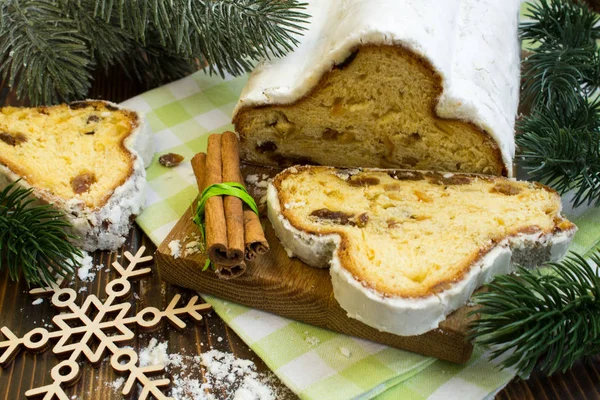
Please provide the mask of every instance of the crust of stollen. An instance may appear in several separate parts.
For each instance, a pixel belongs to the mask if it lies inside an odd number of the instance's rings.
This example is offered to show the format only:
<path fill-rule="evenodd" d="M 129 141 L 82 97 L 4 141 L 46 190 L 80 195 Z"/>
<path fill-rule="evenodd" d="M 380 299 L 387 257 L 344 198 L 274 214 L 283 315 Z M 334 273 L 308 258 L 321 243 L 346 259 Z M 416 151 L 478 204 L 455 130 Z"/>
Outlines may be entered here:
<path fill-rule="evenodd" d="M 150 133 L 145 124 L 143 117 L 134 111 L 123 108 L 114 103 L 100 100 L 84 100 L 87 104 L 100 103 L 130 112 L 135 121 L 130 132 L 121 142 L 121 147 L 128 155 L 130 159 L 130 167 L 129 172 L 106 198 L 102 206 L 95 208 L 91 208 L 82 201 L 75 198 L 67 199 L 54 195 L 46 190 L 31 186 L 24 178 L 13 171 L 6 165 L 0 164 L 0 189 L 4 188 L 13 182 L 19 180 L 17 185 L 27 189 L 31 188 L 39 203 L 51 204 L 57 209 L 65 213 L 65 217 L 72 226 L 68 232 L 77 238 L 73 240 L 75 245 L 86 251 L 105 250 L 116 250 L 124 243 L 125 237 L 129 232 L 132 219 L 141 213 L 145 200 L 146 168 L 150 162 L 154 151 Z"/>
<path fill-rule="evenodd" d="M 309 265 L 321 268 L 330 267 L 334 294 L 336 299 L 349 316 L 377 329 L 404 336 L 417 335 L 436 328 L 446 316 L 466 303 L 475 289 L 492 280 L 494 276 L 514 272 L 515 261 L 530 266 L 535 264 L 526 262 L 535 258 L 536 264 L 546 261 L 555 261 L 564 256 L 576 231 L 575 225 L 571 224 L 565 229 L 558 228 L 558 224 L 565 220 L 557 220 L 552 230 L 523 229 L 494 241 L 494 245 L 480 250 L 477 254 L 465 262 L 460 274 L 438 284 L 428 292 L 418 296 L 407 296 L 400 293 L 383 293 L 370 286 L 367 282 L 351 273 L 353 260 L 348 250 L 347 238 L 343 233 L 324 230 L 317 233 L 303 228 L 303 224 L 287 214 L 283 202 L 278 193 L 280 183 L 289 175 L 308 167 L 290 167 L 278 175 L 269 186 L 267 192 L 268 216 L 280 241 L 290 256 L 296 256 Z M 496 180 L 502 178 L 482 176 L 487 179 Z M 557 193 L 544 185 L 539 185 L 546 190 Z M 458 175 L 479 176 L 475 174 L 454 174 Z M 333 169 L 329 167 L 318 168 Z"/>
<path fill-rule="evenodd" d="M 492 149 L 495 154 L 496 164 L 494 168 L 501 171 L 501 176 L 512 176 L 514 167 L 506 165 L 503 159 L 502 153 L 496 141 L 489 133 L 477 126 L 471 121 L 455 118 L 445 118 L 438 115 L 436 109 L 443 92 L 442 78 L 438 72 L 436 72 L 432 64 L 424 57 L 404 46 L 400 43 L 393 44 L 366 44 L 352 47 L 348 53 L 350 57 L 361 49 L 368 48 L 379 48 L 385 51 L 392 51 L 400 53 L 401 56 L 412 59 L 422 66 L 422 68 L 428 72 L 436 82 L 436 87 L 437 95 L 430 104 L 430 111 L 431 115 L 441 120 L 454 121 L 464 123 L 467 127 L 480 136 L 485 145 Z M 311 96 L 316 92 L 323 88 L 328 79 L 329 75 L 336 72 L 337 68 L 335 63 L 330 70 L 322 75 L 317 84 L 313 87 L 305 94 L 293 102 L 288 104 L 271 102 L 267 104 L 249 104 L 239 101 L 233 113 L 232 123 L 233 123 L 241 141 L 244 141 L 246 135 L 245 122 L 245 115 L 246 111 L 257 109 L 266 109 L 275 106 L 283 108 L 288 108 L 293 107 L 298 103 Z"/>

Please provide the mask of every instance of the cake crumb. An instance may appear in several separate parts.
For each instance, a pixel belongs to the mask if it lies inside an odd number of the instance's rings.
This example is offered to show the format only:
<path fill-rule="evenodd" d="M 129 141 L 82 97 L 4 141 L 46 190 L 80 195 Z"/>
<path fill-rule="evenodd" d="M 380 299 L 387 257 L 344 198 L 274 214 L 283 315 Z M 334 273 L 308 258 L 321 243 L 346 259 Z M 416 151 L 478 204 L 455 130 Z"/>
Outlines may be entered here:
<path fill-rule="evenodd" d="M 217 339 L 218 342 L 222 342 L 223 340 L 223 338 L 219 336 Z"/>
<path fill-rule="evenodd" d="M 201 244 L 198 240 L 195 240 L 191 241 L 185 245 L 185 250 L 184 255 L 185 257 L 198 253 L 201 249 Z"/>
<path fill-rule="evenodd" d="M 32 305 L 39 305 L 43 303 L 44 299 L 40 297 L 41 298 L 38 298 L 32 302 Z"/>
<path fill-rule="evenodd" d="M 305 334 L 306 335 L 305 340 L 309 345 L 313 347 L 318 345 L 320 342 L 320 340 L 316 337 L 309 335 L 308 331 L 306 331 Z"/>
<path fill-rule="evenodd" d="M 180 257 L 181 257 L 181 244 L 180 240 L 172 240 L 168 245 L 169 248 L 171 252 L 171 255 L 176 259 Z"/>
<path fill-rule="evenodd" d="M 351 356 L 351 352 L 348 348 L 344 347 L 339 347 L 341 354 L 347 358 L 349 358 Z"/>
<path fill-rule="evenodd" d="M 245 180 L 246 180 L 247 183 L 254 184 L 257 182 L 258 182 L 259 178 L 257 174 L 249 174 L 251 175 L 247 175 Z"/>

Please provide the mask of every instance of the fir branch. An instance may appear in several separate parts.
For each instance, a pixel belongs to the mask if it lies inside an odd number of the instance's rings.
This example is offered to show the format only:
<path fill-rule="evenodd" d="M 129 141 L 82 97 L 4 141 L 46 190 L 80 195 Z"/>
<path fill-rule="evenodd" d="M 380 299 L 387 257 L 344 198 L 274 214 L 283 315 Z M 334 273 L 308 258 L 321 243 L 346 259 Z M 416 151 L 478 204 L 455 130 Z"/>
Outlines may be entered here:
<path fill-rule="evenodd" d="M 218 73 L 223 77 L 225 72 L 238 75 L 251 70 L 257 60 L 274 56 L 279 57 L 292 50 L 297 43 L 295 36 L 301 34 L 308 15 L 300 12 L 307 5 L 293 0 L 241 0 L 199 1 L 192 3 L 181 1 L 165 2 L 158 0 L 139 2 L 120 0 L 117 7 L 97 7 L 98 16 L 105 19 L 111 19 L 118 12 L 122 29 L 129 29 L 131 33 L 140 43 L 145 44 L 153 42 L 148 36 L 153 33 L 162 47 L 189 58 L 197 58 L 206 62 L 210 73 Z"/>
<path fill-rule="evenodd" d="M 120 21 L 115 17 L 104 19 L 95 17 L 90 11 L 96 7 L 97 0 L 59 0 L 58 2 L 64 14 L 75 22 L 78 31 L 86 42 L 86 46 L 98 64 L 105 69 L 107 69 L 128 54 L 135 45 L 135 41 L 132 35 L 127 31 L 119 28 Z"/>
<path fill-rule="evenodd" d="M 35 103 L 51 104 L 83 96 L 90 89 L 90 69 L 93 65 L 85 41 L 74 20 L 66 16 L 61 8 L 53 0 L 39 0 L 32 2 L 13 0 L 5 0 L 0 6 L 0 73 L 3 79 L 7 81 L 10 87 L 16 87 L 18 96 L 23 98 L 26 94 Z"/>
<path fill-rule="evenodd" d="M 600 76 L 598 67 L 600 56 L 595 40 L 600 39 L 600 16 L 596 15 L 585 3 L 575 0 L 542 0 L 536 4 L 529 4 L 529 12 L 526 16 L 533 21 L 521 23 L 520 30 L 520 37 L 533 41 L 532 54 L 523 60 L 523 73 L 522 98 L 535 109 L 547 106 L 555 102 L 563 103 L 568 111 L 577 103 L 576 96 L 587 96 L 600 86 Z"/>
<path fill-rule="evenodd" d="M 19 188 L 14 182 L 0 192 L 0 269 L 8 268 L 11 279 L 18 280 L 21 271 L 28 285 L 41 285 L 55 282 L 55 275 L 65 276 L 73 272 L 73 267 L 79 265 L 76 256 L 81 257 L 81 253 L 67 240 L 73 237 L 65 233 L 65 228 L 71 227 L 69 223 L 64 220 L 61 212 L 53 209 L 51 205 L 39 205 L 31 195 L 32 189 Z"/>
<path fill-rule="evenodd" d="M 515 139 L 520 151 L 516 160 L 529 172 L 531 179 L 550 185 L 561 194 L 573 189 L 575 193 L 573 200 L 574 206 L 589 204 L 600 205 L 600 100 L 590 101 L 585 98 L 579 97 L 575 108 L 565 112 L 559 104 L 542 111 L 535 111 L 520 122 L 518 127 L 521 132 Z"/>
<path fill-rule="evenodd" d="M 600 38 L 600 26 L 596 26 L 600 20 L 600 16 L 596 14 L 583 2 L 575 0 L 562 1 L 550 0 L 542 0 L 535 3 L 528 3 L 528 12 L 525 17 L 532 20 L 521 23 L 520 30 L 521 39 L 532 40 L 540 44 L 554 46 L 558 44 L 565 48 L 583 48 L 588 47 Z"/>
<path fill-rule="evenodd" d="M 600 83 L 598 79 L 598 63 L 600 63 L 600 54 L 595 47 L 591 48 L 555 48 L 536 51 L 523 60 L 522 87 L 522 100 L 531 105 L 533 110 L 539 109 L 555 103 L 561 104 L 566 111 L 572 111 L 578 101 L 578 97 L 586 97 L 596 89 Z"/>
<path fill-rule="evenodd" d="M 148 89 L 156 87 L 165 82 L 169 82 L 190 74 L 198 69 L 198 63 L 196 60 L 187 58 L 176 54 L 162 47 L 155 42 L 152 42 L 144 48 L 136 44 L 129 51 L 130 57 L 119 58 L 118 62 L 129 77 L 137 80 L 142 83 Z"/>
<path fill-rule="evenodd" d="M 308 15 L 301 12 L 307 6 L 294 0 L 174 0 L 169 1 L 155 0 L 135 1 L 123 0 L 6 0 L 0 3 L 0 73 L 16 89 L 19 97 L 28 96 L 32 104 L 48 104 L 85 98 L 90 85 L 92 69 L 98 66 L 107 69 L 116 64 L 123 66 L 130 77 L 136 77 L 145 83 L 158 84 L 185 76 L 200 65 L 208 65 L 207 72 L 238 75 L 251 70 L 258 59 L 281 56 L 293 49 L 308 20 Z"/>
<path fill-rule="evenodd" d="M 576 361 L 600 353 L 600 277 L 597 272 L 600 267 L 600 248 L 590 257 L 595 266 L 591 266 L 581 255 L 573 254 L 559 263 L 551 263 L 549 271 L 543 272 L 536 270 L 518 269 L 518 275 L 499 276 L 491 283 L 485 285 L 490 291 L 476 294 L 473 298 L 474 302 L 481 307 L 473 313 L 479 313 L 480 317 L 472 323 L 471 338 L 477 339 L 478 343 L 492 346 L 491 358 L 507 357 L 500 363 L 504 367 L 515 367 L 521 377 L 527 378 L 536 366 L 548 375 L 571 368 Z"/>

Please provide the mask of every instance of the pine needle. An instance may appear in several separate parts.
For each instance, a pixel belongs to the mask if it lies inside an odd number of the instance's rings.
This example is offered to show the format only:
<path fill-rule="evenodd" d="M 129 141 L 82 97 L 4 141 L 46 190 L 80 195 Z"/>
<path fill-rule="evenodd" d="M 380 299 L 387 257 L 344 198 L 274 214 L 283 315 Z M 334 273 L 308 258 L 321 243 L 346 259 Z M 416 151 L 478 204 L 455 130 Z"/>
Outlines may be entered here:
<path fill-rule="evenodd" d="M 527 378 L 536 366 L 545 374 L 550 375 L 558 371 L 565 372 L 577 361 L 600 353 L 600 266 L 600 248 L 591 255 L 591 264 L 580 255 L 572 254 L 558 263 L 550 263 L 548 271 L 532 270 L 520 268 L 517 275 L 498 276 L 493 282 L 485 285 L 490 290 L 474 295 L 473 300 L 480 308 L 472 312 L 481 315 L 471 325 L 471 339 L 476 339 L 478 343 L 492 346 L 491 359 L 505 357 L 501 364 L 504 368 L 515 367 L 521 377 Z"/>
<path fill-rule="evenodd" d="M 73 237 L 65 233 L 65 229 L 71 226 L 64 218 L 64 214 L 54 209 L 49 205 L 40 205 L 31 195 L 32 189 L 24 189 L 13 183 L 0 192 L 0 270 L 8 268 L 11 279 L 18 280 L 21 272 L 28 285 L 45 285 L 55 282 L 57 275 L 64 277 L 73 273 L 73 268 L 79 264 L 76 257 L 81 257 L 81 252 L 67 240 Z"/>

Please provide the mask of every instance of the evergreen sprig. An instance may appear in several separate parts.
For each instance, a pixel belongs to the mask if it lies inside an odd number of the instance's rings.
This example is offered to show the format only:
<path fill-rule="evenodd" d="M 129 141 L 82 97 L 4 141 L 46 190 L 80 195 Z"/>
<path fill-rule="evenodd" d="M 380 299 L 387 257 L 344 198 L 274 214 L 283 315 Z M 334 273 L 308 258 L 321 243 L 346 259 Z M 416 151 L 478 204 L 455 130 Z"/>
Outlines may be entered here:
<path fill-rule="evenodd" d="M 535 109 L 559 102 L 568 110 L 577 104 L 577 97 L 588 95 L 600 86 L 600 75 L 598 75 L 598 65 L 600 57 L 596 42 L 600 37 L 600 16 L 592 11 L 584 2 L 576 0 L 541 0 L 537 3 L 529 3 L 529 11 L 526 17 L 532 20 L 520 25 L 520 38 L 532 41 L 531 54 L 523 60 L 522 98 Z"/>
<path fill-rule="evenodd" d="M 600 205 L 600 99 L 589 101 L 583 97 L 578 99 L 575 107 L 570 111 L 564 111 L 559 103 L 542 111 L 537 110 L 518 124 L 521 133 L 516 138 L 516 142 L 521 150 L 517 158 L 520 163 L 529 173 L 531 179 L 545 183 L 551 186 L 562 194 L 574 189 L 573 203 L 575 207 L 584 204 Z"/>
<path fill-rule="evenodd" d="M 73 273 L 73 268 L 79 264 L 77 257 L 81 257 L 81 252 L 67 240 L 73 238 L 64 231 L 71 225 L 63 219 L 64 214 L 54 209 L 49 205 L 39 205 L 31 194 L 32 190 L 19 187 L 12 183 L 0 192 L 0 270 L 8 268 L 11 279 L 18 280 L 21 270 L 28 285 L 42 285 L 54 282 L 57 275 L 64 276 Z"/>
<path fill-rule="evenodd" d="M 34 2 L 7 1 L 0 4 L 0 72 L 10 87 L 16 87 L 18 97 L 27 96 L 38 104 L 52 104 L 64 99 L 73 99 L 87 92 L 91 85 L 90 67 L 93 63 L 84 37 L 78 30 L 74 20 L 65 16 L 60 7 L 52 1 L 42 0 Z"/>
<path fill-rule="evenodd" d="M 527 378 L 536 366 L 548 375 L 571 368 L 577 360 L 600 353 L 600 277 L 598 273 L 600 266 L 600 248 L 591 257 L 592 266 L 581 255 L 573 254 L 558 263 L 551 263 L 547 271 L 519 269 L 517 275 L 498 276 L 493 282 L 485 285 L 490 290 L 474 295 L 473 300 L 480 308 L 474 312 L 480 313 L 480 319 L 473 320 L 471 338 L 475 338 L 479 343 L 492 346 L 491 358 L 507 357 L 500 363 L 504 367 L 515 367 L 521 377 Z"/>
<path fill-rule="evenodd" d="M 238 75 L 251 70 L 258 59 L 282 56 L 297 44 L 297 36 L 305 29 L 309 16 L 302 12 L 306 5 L 295 0 L 178 0 L 165 1 L 159 0 L 136 1 L 130 0 L 6 0 L 0 3 L 0 76 L 16 89 L 19 97 L 28 96 L 33 104 L 48 104 L 84 98 L 91 85 L 92 70 L 99 67 L 105 70 L 114 65 L 121 65 L 129 76 L 151 86 L 182 77 L 205 65 L 209 73 Z"/>
<path fill-rule="evenodd" d="M 575 0 L 542 0 L 535 4 L 529 4 L 529 17 L 532 21 L 522 23 L 520 29 L 521 38 L 533 41 L 532 54 L 523 60 L 522 101 L 531 106 L 531 113 L 518 123 L 519 135 L 515 138 L 519 153 L 516 159 L 529 173 L 531 178 L 552 186 L 561 194 L 574 189 L 573 205 L 578 206 L 584 204 L 600 206 L 600 101 L 594 99 L 594 93 L 600 86 L 600 53 L 596 41 L 600 39 L 600 16 L 596 14 L 582 2 Z"/>

